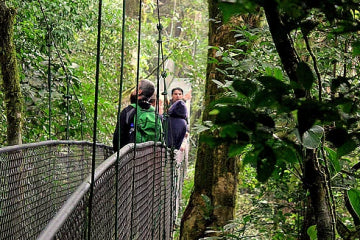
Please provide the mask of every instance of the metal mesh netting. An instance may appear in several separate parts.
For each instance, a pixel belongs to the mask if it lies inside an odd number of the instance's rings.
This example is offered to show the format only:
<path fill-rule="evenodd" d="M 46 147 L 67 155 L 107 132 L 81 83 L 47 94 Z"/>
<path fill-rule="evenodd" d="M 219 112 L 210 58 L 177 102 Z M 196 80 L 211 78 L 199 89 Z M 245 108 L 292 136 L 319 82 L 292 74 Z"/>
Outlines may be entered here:
<path fill-rule="evenodd" d="M 174 179 L 174 161 L 165 157 L 166 151 L 161 145 L 154 146 L 152 142 L 137 144 L 136 153 L 134 157 L 134 144 L 129 144 L 120 150 L 119 165 L 116 164 L 117 154 L 111 156 L 96 169 L 92 204 L 89 203 L 90 189 L 90 177 L 76 190 L 40 235 L 38 240 L 51 239 L 88 239 L 89 233 L 91 239 L 171 239 L 175 214 L 174 205 L 175 190 Z M 118 188 L 116 193 L 116 166 L 118 166 L 117 184 Z M 90 230 L 88 213 L 91 209 Z M 116 205 L 116 195 L 119 199 Z"/>
<path fill-rule="evenodd" d="M 37 143 L 0 148 L 0 239 L 35 239 L 55 215 L 69 196 L 70 196 L 89 174 L 91 170 L 92 150 L 93 144 L 88 142 L 68 141 L 48 141 Z M 111 148 L 101 145 L 97 145 L 96 158 L 97 166 L 112 154 Z"/>

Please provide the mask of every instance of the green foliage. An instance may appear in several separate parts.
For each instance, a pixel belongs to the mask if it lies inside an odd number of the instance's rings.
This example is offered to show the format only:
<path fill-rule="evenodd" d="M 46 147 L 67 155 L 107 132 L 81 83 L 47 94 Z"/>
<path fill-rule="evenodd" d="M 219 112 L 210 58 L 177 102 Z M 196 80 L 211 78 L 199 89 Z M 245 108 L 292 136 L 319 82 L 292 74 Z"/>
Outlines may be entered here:
<path fill-rule="evenodd" d="M 311 240 L 316 240 L 317 238 L 317 232 L 316 225 L 314 225 L 310 226 L 307 230 L 307 233 Z"/>
<path fill-rule="evenodd" d="M 306 90 L 310 90 L 312 88 L 314 81 L 315 83 L 315 78 L 313 73 L 309 66 L 306 62 L 300 62 L 297 67 L 296 72 L 297 76 L 299 81 Z"/>
<path fill-rule="evenodd" d="M 349 201 L 353 210 L 357 215 L 359 218 L 360 216 L 360 191 L 356 189 L 351 189 L 347 191 L 347 196 L 348 194 Z"/>
<path fill-rule="evenodd" d="M 316 2 L 308 1 L 274 1 L 278 6 L 282 15 L 282 19 L 294 44 L 299 62 L 296 71 L 299 86 L 293 85 L 283 73 L 279 60 L 267 29 L 248 29 L 245 25 L 235 29 L 237 42 L 235 46 L 231 46 L 228 51 L 218 48 L 218 56 L 222 56 L 222 62 L 210 61 L 221 65 L 220 73 L 224 75 L 225 82 L 217 82 L 218 87 L 225 91 L 224 96 L 213 102 L 211 106 L 211 113 L 214 118 L 213 124 L 208 130 L 208 136 L 203 140 L 211 143 L 210 147 L 223 142 L 230 144 L 229 157 L 240 156 L 242 164 L 253 167 L 257 181 L 268 184 L 274 181 L 278 183 L 284 179 L 284 173 L 288 171 L 302 181 L 305 149 L 314 149 L 322 169 L 329 169 L 328 178 L 338 189 L 353 188 L 360 182 L 354 178 L 352 166 L 357 162 L 358 148 L 360 143 L 359 128 L 359 87 L 358 47 L 359 37 L 354 29 L 359 29 L 359 23 L 353 13 L 358 11 L 357 7 L 345 1 L 336 5 L 331 1 Z M 351 219 L 341 200 L 344 192 L 340 190 L 333 190 L 337 203 L 337 211 L 342 214 L 343 219 Z M 224 17 L 228 19 L 231 15 L 241 13 L 235 11 L 238 1 L 232 5 L 235 9 L 229 10 L 232 3 L 226 2 L 222 8 Z M 306 88 L 306 97 L 297 99 L 292 92 L 299 87 Z M 251 183 L 244 192 L 252 190 L 256 196 L 261 196 L 258 192 L 260 185 Z M 316 239 L 316 228 L 309 228 L 312 239 Z M 304 35 L 309 41 L 309 45 L 305 44 Z M 243 231 L 245 223 L 239 223 Z M 265 1 L 255 1 L 261 5 Z M 294 216 L 301 217 L 297 211 Z M 281 239 L 280 235 L 274 238 Z"/>
<path fill-rule="evenodd" d="M 51 139 L 65 139 L 67 122 L 69 118 L 69 138 L 91 140 L 92 135 L 94 104 L 94 86 L 95 74 L 98 9 L 98 1 L 21 1 L 23 2 L 8 0 L 8 4 L 16 7 L 18 12 L 15 33 L 15 43 L 21 69 L 21 81 L 25 102 L 25 116 L 23 138 L 24 143 L 48 139 L 49 109 L 49 92 L 47 80 L 48 76 L 48 54 L 50 49 L 51 61 L 51 112 L 52 118 Z M 200 113 L 202 98 L 200 94 L 203 90 L 203 81 L 205 73 L 206 47 L 206 28 L 205 24 L 206 18 L 201 12 L 204 8 L 204 1 L 183 2 L 175 10 L 168 4 L 161 7 L 161 22 L 164 28 L 162 33 L 163 45 L 162 54 L 173 62 L 176 67 L 174 74 L 167 79 L 185 77 L 192 83 L 193 105 L 194 110 Z M 120 67 L 122 35 L 122 5 L 120 1 L 103 1 L 99 98 L 98 141 L 110 145 L 115 125 L 119 95 Z M 144 5 L 141 41 L 140 79 L 146 77 L 156 82 L 156 70 L 158 42 L 157 17 L 156 1 Z M 125 59 L 124 70 L 123 100 L 128 101 L 128 94 L 135 86 L 136 74 L 135 70 L 138 24 L 137 19 L 126 18 L 125 55 L 130 57 Z M 47 38 L 50 32 L 51 39 Z M 195 119 L 200 117 L 196 114 Z M 193 119 L 191 123 L 197 122 Z"/>

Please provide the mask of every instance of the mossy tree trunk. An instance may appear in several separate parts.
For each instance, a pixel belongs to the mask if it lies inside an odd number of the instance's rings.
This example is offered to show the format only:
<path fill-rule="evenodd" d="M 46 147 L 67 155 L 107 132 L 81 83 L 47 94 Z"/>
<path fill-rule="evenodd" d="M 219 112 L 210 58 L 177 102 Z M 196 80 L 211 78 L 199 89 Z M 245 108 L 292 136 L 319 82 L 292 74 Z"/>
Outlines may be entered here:
<path fill-rule="evenodd" d="M 181 221 L 180 239 L 185 240 L 199 239 L 203 237 L 217 235 L 213 233 L 207 234 L 206 231 L 210 228 L 221 228 L 234 218 L 236 200 L 237 186 L 238 166 L 235 158 L 228 157 L 228 147 L 225 143 L 212 147 L 200 140 L 195 168 L 194 189 Z M 209 0 L 209 18 L 212 19 L 209 24 L 209 45 L 218 47 L 226 50 L 231 46 L 236 45 L 235 31 L 231 31 L 239 26 L 244 24 L 244 19 L 240 16 L 233 17 L 225 24 L 221 22 L 219 10 L 216 5 L 217 1 Z M 205 92 L 205 109 L 203 115 L 203 121 L 213 120 L 209 112 L 210 103 L 223 94 L 218 87 L 212 80 L 224 82 L 225 76 L 216 69 L 227 67 L 219 64 L 213 61 L 207 65 L 207 70 Z M 213 48 L 208 50 L 208 58 L 216 59 L 221 63 L 221 57 L 216 54 L 217 50 Z M 208 132 L 204 132 L 200 134 L 200 139 L 208 134 Z M 255 21 L 259 22 L 259 18 Z"/>
<path fill-rule="evenodd" d="M 4 92 L 6 108 L 7 124 L 7 144 L 12 145 L 21 144 L 22 142 L 21 138 L 22 118 L 22 98 L 19 79 L 19 75 L 16 57 L 16 53 L 13 41 L 13 31 L 14 21 L 16 14 L 16 10 L 12 8 L 8 8 L 4 0 L 0 2 L 0 59 L 2 82 L 2 88 Z"/>
<path fill-rule="evenodd" d="M 2 81 L 2 89 L 4 93 L 4 99 L 6 108 L 7 126 L 7 145 L 16 145 L 22 143 L 21 133 L 22 125 L 22 97 L 20 87 L 19 71 L 17 64 L 15 47 L 13 41 L 13 35 L 14 21 L 16 14 L 16 10 L 12 8 L 7 8 L 5 0 L 0 0 L 0 65 Z M 14 204 L 6 209 L 2 209 L 8 216 L 8 221 L 2 226 L 5 233 L 9 234 L 9 232 L 14 239 L 19 239 L 18 233 L 21 228 L 28 227 L 20 223 L 24 223 L 23 219 L 24 215 L 21 211 L 23 203 L 22 201 L 25 190 L 19 185 L 23 180 L 21 169 L 22 163 L 22 158 L 12 160 L 12 165 L 18 174 L 12 175 L 6 180 L 9 199 L 13 199 Z"/>

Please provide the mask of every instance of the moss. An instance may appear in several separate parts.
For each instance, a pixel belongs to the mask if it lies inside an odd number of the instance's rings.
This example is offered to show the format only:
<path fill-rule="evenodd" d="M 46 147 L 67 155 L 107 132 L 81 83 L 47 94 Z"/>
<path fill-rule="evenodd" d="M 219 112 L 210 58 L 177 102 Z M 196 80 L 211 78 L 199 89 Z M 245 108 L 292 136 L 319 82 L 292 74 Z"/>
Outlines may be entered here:
<path fill-rule="evenodd" d="M 8 145 L 21 144 L 22 111 L 22 97 L 20 85 L 19 71 L 17 63 L 15 47 L 13 41 L 13 35 L 14 21 L 16 14 L 16 10 L 12 8 L 8 8 L 4 2 L 0 2 L 0 59 L 2 82 L 2 89 L 4 93 L 4 99 L 6 106 L 6 111 L 8 127 L 7 132 Z"/>

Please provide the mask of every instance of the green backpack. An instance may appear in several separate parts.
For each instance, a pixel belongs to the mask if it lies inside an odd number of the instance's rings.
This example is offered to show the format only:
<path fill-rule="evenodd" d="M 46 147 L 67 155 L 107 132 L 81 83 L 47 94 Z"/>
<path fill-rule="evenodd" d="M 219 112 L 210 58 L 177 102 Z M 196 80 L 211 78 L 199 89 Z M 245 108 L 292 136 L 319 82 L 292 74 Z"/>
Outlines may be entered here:
<path fill-rule="evenodd" d="M 142 109 L 142 108 L 138 106 L 137 111 L 137 119 L 138 123 L 136 125 L 136 121 L 134 118 L 134 124 L 136 127 L 136 142 L 139 143 L 150 141 L 157 141 L 161 140 L 162 126 L 160 116 L 156 116 L 154 107 L 152 106 L 151 105 L 149 109 Z M 135 112 L 136 106 L 136 104 L 131 104 Z M 132 138 L 133 139 L 131 135 L 130 138 Z M 157 119 L 157 124 L 156 122 Z"/>

